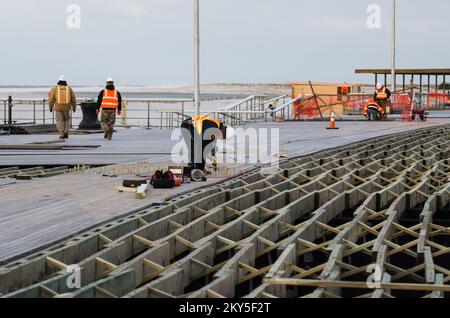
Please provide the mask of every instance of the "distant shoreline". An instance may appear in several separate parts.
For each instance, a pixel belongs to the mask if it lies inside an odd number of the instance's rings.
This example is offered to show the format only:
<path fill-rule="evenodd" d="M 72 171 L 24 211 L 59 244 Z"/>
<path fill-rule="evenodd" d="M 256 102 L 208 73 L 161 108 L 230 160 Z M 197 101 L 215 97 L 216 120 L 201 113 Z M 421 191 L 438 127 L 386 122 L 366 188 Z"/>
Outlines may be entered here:
<path fill-rule="evenodd" d="M 290 94 L 291 88 L 290 84 L 248 84 L 232 83 L 226 84 L 224 83 L 220 84 L 207 84 L 201 85 L 201 92 L 208 94 L 261 94 L 277 95 Z M 118 88 L 125 93 L 153 93 L 190 94 L 193 92 L 193 88 L 189 86 L 177 87 L 160 87 L 118 86 Z M 0 85 L 0 92 L 4 94 L 9 92 L 12 93 L 39 93 L 46 92 L 54 85 Z M 73 85 L 74 90 L 83 93 L 88 93 L 97 92 L 104 86 L 89 86 Z"/>

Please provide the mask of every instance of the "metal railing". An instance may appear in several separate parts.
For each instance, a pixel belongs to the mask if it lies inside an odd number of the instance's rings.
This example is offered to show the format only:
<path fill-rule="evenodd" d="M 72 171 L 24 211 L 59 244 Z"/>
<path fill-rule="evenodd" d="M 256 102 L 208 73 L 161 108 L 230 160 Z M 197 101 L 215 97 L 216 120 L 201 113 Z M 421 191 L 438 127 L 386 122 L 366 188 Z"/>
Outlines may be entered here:
<path fill-rule="evenodd" d="M 193 103 L 193 99 L 151 99 L 123 98 L 122 114 L 118 119 L 117 126 L 130 127 L 134 126 L 139 127 L 165 129 L 173 129 L 179 126 L 184 119 L 188 117 L 192 117 L 195 113 Z M 220 120 L 227 126 L 235 126 L 245 124 L 245 122 L 263 121 L 268 119 L 269 110 L 269 105 L 275 105 L 280 101 L 285 101 L 287 95 L 278 96 L 269 100 L 267 95 L 252 95 L 229 106 L 215 110 L 202 111 L 201 115 L 208 115 Z M 0 101 L 3 105 L 3 118 L 0 118 L 4 125 L 13 124 L 55 124 L 55 113 L 49 111 L 49 103 L 48 99 L 9 99 Z M 82 119 L 82 112 L 78 106 L 76 113 L 70 112 L 70 128 L 77 126 Z M 93 101 L 93 99 L 85 98 L 81 99 L 77 99 L 77 105 L 86 102 Z"/>
<path fill-rule="evenodd" d="M 241 125 L 248 121 L 252 121 L 261 120 L 265 118 L 265 114 L 266 110 L 265 103 L 268 97 L 267 95 L 251 95 L 243 100 L 224 108 L 219 110 L 216 115 L 220 114 L 222 118 L 216 118 L 221 120 L 228 126 L 236 126 Z M 206 114 L 211 115 L 211 112 Z"/>
<path fill-rule="evenodd" d="M 158 128 L 165 129 L 171 125 L 161 121 L 160 113 L 162 109 L 169 107 L 175 107 L 182 115 L 186 108 L 193 105 L 193 99 L 132 99 L 124 98 L 122 106 L 122 115 L 118 119 L 117 126 L 122 126 L 127 127 L 136 126 L 150 128 Z M 9 99 L 5 100 L 0 100 L 0 105 L 3 104 L 3 116 L 0 116 L 0 122 L 6 125 L 15 124 L 55 124 L 55 113 L 49 111 L 49 103 L 48 99 Z M 77 107 L 76 113 L 70 112 L 70 128 L 77 126 L 82 119 L 82 113 L 80 107 Z M 81 106 L 81 103 L 93 101 L 93 99 L 85 98 L 83 99 L 77 99 L 77 106 Z"/>
<path fill-rule="evenodd" d="M 312 95 L 304 95 L 300 96 L 295 97 L 297 98 L 292 98 L 286 102 L 285 98 L 283 101 L 283 104 L 278 107 L 274 109 L 269 111 L 270 115 L 270 116 L 275 118 L 280 117 L 287 120 L 290 120 L 293 112 L 293 105 L 298 102 L 301 101 L 305 101 L 315 97 Z"/>

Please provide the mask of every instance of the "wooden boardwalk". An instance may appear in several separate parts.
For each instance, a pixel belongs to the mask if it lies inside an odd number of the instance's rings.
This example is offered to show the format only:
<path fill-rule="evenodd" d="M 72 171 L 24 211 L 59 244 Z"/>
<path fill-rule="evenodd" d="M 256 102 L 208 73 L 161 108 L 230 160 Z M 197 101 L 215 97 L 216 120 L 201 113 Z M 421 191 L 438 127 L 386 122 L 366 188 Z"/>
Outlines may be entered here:
<path fill-rule="evenodd" d="M 0 195 L 2 202 L 0 209 L 0 262 L 29 253 L 69 237 L 87 229 L 103 223 L 107 221 L 145 208 L 178 192 L 191 190 L 199 186 L 205 186 L 220 181 L 220 178 L 210 178 L 207 182 L 200 184 L 186 184 L 179 188 L 169 189 L 150 189 L 146 199 L 139 200 L 131 193 L 119 193 L 114 187 L 120 186 L 124 176 L 117 178 L 104 177 L 100 174 L 90 172 L 81 174 L 58 176 L 51 178 L 10 185 L 0 188 Z"/>
<path fill-rule="evenodd" d="M 14 259 L 66 239 L 87 229 L 144 208 L 155 202 L 182 191 L 192 190 L 201 185 L 207 185 L 221 180 L 216 178 L 210 178 L 206 184 L 191 183 L 171 190 L 151 190 L 147 199 L 137 201 L 131 193 L 118 193 L 115 187 L 121 185 L 124 175 L 114 178 L 105 177 L 92 171 L 83 173 L 58 176 L 47 179 L 38 179 L 30 181 L 19 181 L 14 184 L 0 184 L 0 263 Z M 87 164 L 97 161 L 101 163 L 104 157 L 116 163 L 148 159 L 155 168 L 163 162 L 168 162 L 171 157 L 163 152 L 169 152 L 175 141 L 170 141 L 170 132 L 163 131 L 125 130 L 119 133 L 113 142 L 106 144 L 100 136 L 74 136 L 70 142 L 101 144 L 101 148 L 82 151 L 66 150 L 52 157 L 52 152 L 26 152 L 14 151 L 0 152 L 0 165 L 17 164 L 63 164 L 61 158 Z M 281 147 L 291 157 L 310 153 L 331 147 L 335 147 L 370 138 L 414 129 L 448 123 L 449 118 L 421 123 L 376 123 L 368 127 L 367 123 L 339 123 L 340 131 L 329 131 L 324 129 L 325 123 L 263 123 L 255 125 L 257 127 L 280 128 Z M 50 136 L 1 136 L 1 143 L 21 143 L 42 140 L 48 140 Z M 148 154 L 129 155 L 139 149 L 161 153 L 153 156 Z M 118 155 L 112 157 L 113 152 Z"/>

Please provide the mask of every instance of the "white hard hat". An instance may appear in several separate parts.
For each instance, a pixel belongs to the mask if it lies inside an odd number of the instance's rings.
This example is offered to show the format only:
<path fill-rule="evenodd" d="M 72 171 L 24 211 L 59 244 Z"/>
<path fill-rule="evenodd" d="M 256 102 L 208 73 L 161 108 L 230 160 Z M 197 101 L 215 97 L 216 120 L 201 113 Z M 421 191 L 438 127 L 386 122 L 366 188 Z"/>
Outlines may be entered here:
<path fill-rule="evenodd" d="M 67 81 L 65 76 L 63 75 L 62 74 L 59 78 L 59 81 Z"/>
<path fill-rule="evenodd" d="M 110 77 L 109 78 L 108 77 L 106 81 L 107 83 L 110 82 L 114 82 L 112 78 Z"/>
<path fill-rule="evenodd" d="M 376 87 L 377 89 L 381 89 L 384 85 L 380 83 L 377 83 Z"/>

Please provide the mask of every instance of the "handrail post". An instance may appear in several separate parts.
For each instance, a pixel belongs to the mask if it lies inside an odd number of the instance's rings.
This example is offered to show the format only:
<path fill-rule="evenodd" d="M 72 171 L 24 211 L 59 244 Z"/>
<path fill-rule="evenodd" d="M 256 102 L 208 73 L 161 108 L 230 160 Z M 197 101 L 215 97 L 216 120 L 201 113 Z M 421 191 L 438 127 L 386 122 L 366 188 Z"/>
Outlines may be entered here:
<path fill-rule="evenodd" d="M 36 101 L 33 101 L 33 123 L 36 124 Z"/>
<path fill-rule="evenodd" d="M 45 113 L 45 99 L 43 99 L 43 125 L 45 125 L 45 116 L 46 118 Z"/>
<path fill-rule="evenodd" d="M 8 124 L 12 125 L 12 106 L 13 108 L 12 100 L 12 96 L 8 96 Z"/>
<path fill-rule="evenodd" d="M 151 127 L 150 126 L 150 102 L 147 102 L 147 128 Z"/>

